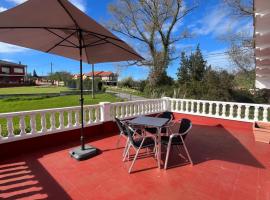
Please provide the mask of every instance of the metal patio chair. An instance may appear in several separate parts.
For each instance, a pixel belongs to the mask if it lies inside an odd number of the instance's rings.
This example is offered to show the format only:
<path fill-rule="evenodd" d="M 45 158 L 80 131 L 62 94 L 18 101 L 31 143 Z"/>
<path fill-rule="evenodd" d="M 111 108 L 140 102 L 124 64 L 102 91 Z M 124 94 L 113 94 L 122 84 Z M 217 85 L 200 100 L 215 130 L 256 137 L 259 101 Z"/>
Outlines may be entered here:
<path fill-rule="evenodd" d="M 173 121 L 174 117 L 172 112 L 166 111 L 162 113 L 156 115 L 155 117 L 164 118 L 166 118 L 170 120 L 167 122 L 168 126 L 164 126 L 161 130 L 161 133 L 167 133 L 168 136 L 169 127 L 173 125 L 169 124 Z M 145 132 L 146 131 L 152 134 L 156 134 L 157 132 L 157 128 L 153 128 L 155 127 L 151 128 L 145 128 Z"/>
<path fill-rule="evenodd" d="M 132 146 L 136 153 L 131 164 L 128 172 L 131 173 L 132 168 L 138 156 L 140 150 L 142 149 L 151 148 L 153 147 L 153 152 L 156 158 L 157 146 L 156 137 L 151 135 L 138 135 L 137 137 L 133 137 L 135 133 L 133 132 L 134 130 L 126 123 L 125 122 L 125 126 L 128 134 L 129 142 L 127 149 L 124 156 L 124 161 L 125 159 L 129 153 L 130 148 L 131 148 Z"/>
<path fill-rule="evenodd" d="M 188 158 L 188 159 L 193 166 L 193 163 L 188 150 L 184 141 L 186 137 L 190 131 L 192 127 L 192 122 L 188 119 L 182 118 L 184 119 L 180 120 L 180 124 L 178 133 L 174 133 L 169 136 L 161 136 L 161 144 L 167 146 L 166 158 L 165 163 L 165 167 L 163 168 L 167 169 L 167 167 L 170 151 L 172 146 L 177 146 L 178 151 L 179 149 L 180 157 L 187 159 L 181 154 L 180 150 L 180 146 L 183 146 Z"/>
<path fill-rule="evenodd" d="M 117 118 L 115 118 L 115 121 L 119 130 L 119 135 L 116 146 L 118 149 L 121 138 L 127 139 L 126 140 L 125 145 L 123 153 L 123 157 L 124 156 L 127 149 L 129 143 L 129 139 L 128 134 L 126 128 L 124 124 L 126 122 L 124 122 Z M 137 129 L 136 130 L 130 127 L 128 128 L 133 130 L 131 131 L 135 134 L 132 136 L 139 134 L 137 135 L 141 134 L 141 130 Z"/>

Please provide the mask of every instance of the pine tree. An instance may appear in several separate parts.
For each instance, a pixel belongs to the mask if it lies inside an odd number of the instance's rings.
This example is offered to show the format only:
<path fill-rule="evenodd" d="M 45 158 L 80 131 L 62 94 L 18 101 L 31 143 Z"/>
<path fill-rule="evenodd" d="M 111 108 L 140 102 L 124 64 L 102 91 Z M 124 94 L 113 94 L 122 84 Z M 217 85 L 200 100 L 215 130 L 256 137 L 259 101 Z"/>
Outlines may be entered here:
<path fill-rule="evenodd" d="M 34 68 L 33 73 L 33 77 L 36 77 L 37 79 L 38 76 Z"/>
<path fill-rule="evenodd" d="M 190 65 L 191 77 L 193 81 L 202 81 L 207 69 L 206 62 L 203 57 L 200 49 L 199 44 L 196 49 L 195 53 L 191 54 L 190 59 L 189 58 Z"/>
<path fill-rule="evenodd" d="M 185 53 L 183 51 L 181 54 L 180 68 L 179 66 L 177 74 L 179 84 L 184 84 L 190 81 L 189 68 L 189 61 Z"/>

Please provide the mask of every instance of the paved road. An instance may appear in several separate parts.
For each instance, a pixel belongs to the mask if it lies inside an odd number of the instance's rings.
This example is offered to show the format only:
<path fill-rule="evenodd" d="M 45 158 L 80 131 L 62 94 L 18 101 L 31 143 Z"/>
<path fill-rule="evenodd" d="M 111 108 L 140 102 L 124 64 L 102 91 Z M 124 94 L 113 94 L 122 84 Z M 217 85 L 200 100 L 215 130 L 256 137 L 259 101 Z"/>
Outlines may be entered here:
<path fill-rule="evenodd" d="M 108 90 L 106 92 L 115 94 L 116 96 L 122 98 L 122 99 L 126 99 L 130 101 L 142 100 L 146 100 L 148 98 L 146 98 L 139 96 L 129 94 L 121 92 L 117 92 Z"/>

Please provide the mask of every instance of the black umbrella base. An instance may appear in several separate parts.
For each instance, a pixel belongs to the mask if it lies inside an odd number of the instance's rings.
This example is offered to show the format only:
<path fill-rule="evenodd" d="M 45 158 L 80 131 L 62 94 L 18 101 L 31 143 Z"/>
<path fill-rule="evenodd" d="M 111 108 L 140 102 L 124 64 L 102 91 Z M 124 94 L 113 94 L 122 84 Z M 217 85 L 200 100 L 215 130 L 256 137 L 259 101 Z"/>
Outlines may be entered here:
<path fill-rule="evenodd" d="M 94 147 L 89 145 L 85 145 L 85 149 L 83 151 L 81 147 L 82 146 L 73 149 L 69 152 L 70 156 L 80 161 L 81 160 L 85 160 L 90 158 L 93 157 L 98 154 L 98 149 Z"/>

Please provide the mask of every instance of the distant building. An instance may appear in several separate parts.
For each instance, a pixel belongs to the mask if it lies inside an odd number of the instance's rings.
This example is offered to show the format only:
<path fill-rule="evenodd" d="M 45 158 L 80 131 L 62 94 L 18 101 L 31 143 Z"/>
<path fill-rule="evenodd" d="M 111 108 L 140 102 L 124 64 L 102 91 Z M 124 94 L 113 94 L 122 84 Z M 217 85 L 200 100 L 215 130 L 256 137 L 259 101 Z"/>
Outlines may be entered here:
<path fill-rule="evenodd" d="M 100 78 L 102 81 L 103 82 L 107 85 L 117 85 L 118 77 L 118 75 L 117 74 L 110 71 L 95 71 L 94 73 L 94 77 L 96 78 Z M 92 72 L 87 73 L 83 74 L 83 80 L 87 79 L 88 77 L 88 79 L 92 79 Z M 75 80 L 80 78 L 80 75 L 78 74 L 76 74 L 73 76 L 73 80 L 74 78 Z"/>
<path fill-rule="evenodd" d="M 0 83 L 5 84 L 21 84 L 25 82 L 26 78 L 26 70 L 27 66 L 22 64 L 14 63 L 6 61 L 0 60 Z"/>

